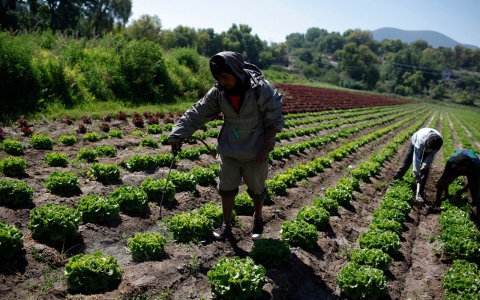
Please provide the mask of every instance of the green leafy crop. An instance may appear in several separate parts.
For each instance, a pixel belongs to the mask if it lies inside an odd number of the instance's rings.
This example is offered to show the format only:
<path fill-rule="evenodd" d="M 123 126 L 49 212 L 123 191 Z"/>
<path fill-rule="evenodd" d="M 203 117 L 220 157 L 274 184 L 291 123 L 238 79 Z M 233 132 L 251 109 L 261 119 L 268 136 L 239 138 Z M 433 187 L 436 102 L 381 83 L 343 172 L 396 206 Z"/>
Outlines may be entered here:
<path fill-rule="evenodd" d="M 325 198 L 329 198 L 337 201 L 339 205 L 345 205 L 349 204 L 353 197 L 352 195 L 352 191 L 348 189 L 344 186 L 337 186 L 333 188 L 328 188 L 325 193 Z"/>
<path fill-rule="evenodd" d="M 304 221 L 296 220 L 290 220 L 283 222 L 281 230 L 281 236 L 282 240 L 293 246 L 298 246 L 308 248 L 313 248 L 318 240 L 318 233 L 316 227 Z"/>
<path fill-rule="evenodd" d="M 249 255 L 255 262 L 255 263 L 263 266 L 267 269 L 279 266 L 284 263 L 289 262 L 291 256 L 291 252 L 287 244 L 280 240 L 269 238 L 265 239 L 256 240 Z"/>
<path fill-rule="evenodd" d="M 199 185 L 203 186 L 207 186 L 215 182 L 216 174 L 214 170 L 209 168 L 199 167 L 194 167 L 188 172 L 192 174 L 193 174 L 195 178 Z"/>
<path fill-rule="evenodd" d="M 88 173 L 89 176 L 98 181 L 118 181 L 120 177 L 121 169 L 117 165 L 113 164 L 107 164 L 93 163 Z"/>
<path fill-rule="evenodd" d="M 214 265 L 212 270 L 208 271 L 207 276 L 211 286 L 211 291 L 213 296 L 223 299 L 244 300 L 251 298 L 256 298 L 261 295 L 265 280 L 266 271 L 264 267 L 260 265 L 256 265 L 253 260 L 249 257 L 242 259 L 237 257 L 231 258 L 225 258 L 227 257 L 221 259 Z"/>
<path fill-rule="evenodd" d="M 477 265 L 474 263 L 463 260 L 454 260 L 452 267 L 445 272 L 442 281 L 443 286 L 447 295 L 456 295 L 460 296 L 477 295 L 477 300 L 480 293 L 480 277 Z M 461 299 L 462 297 L 457 298 Z"/>
<path fill-rule="evenodd" d="M 75 136 L 71 135 L 63 135 L 59 137 L 58 141 L 62 144 L 67 146 L 71 146 L 77 143 L 77 140 Z"/>
<path fill-rule="evenodd" d="M 166 182 L 166 179 L 159 179 L 148 177 L 142 182 L 141 186 L 142 190 L 146 193 L 150 201 L 159 201 L 162 197 L 163 193 L 164 200 L 171 201 L 175 201 L 175 185 L 170 181 Z"/>
<path fill-rule="evenodd" d="M 53 142 L 49 136 L 42 134 L 34 134 L 30 139 L 30 143 L 33 149 L 44 150 L 51 150 L 52 148 Z"/>
<path fill-rule="evenodd" d="M 79 254 L 71 257 L 65 266 L 64 275 L 71 290 L 77 292 L 77 291 L 90 292 L 100 292 L 108 289 L 109 285 L 120 281 L 121 277 L 121 269 L 116 259 L 110 256 L 105 255 L 99 251 L 96 251 L 92 254 Z"/>
<path fill-rule="evenodd" d="M 208 203 L 207 203 L 200 207 L 198 211 L 199 214 L 205 216 L 209 219 L 213 221 L 213 227 L 216 228 L 220 226 L 223 222 L 223 211 L 221 205 L 216 205 L 213 201 Z M 238 222 L 238 218 L 235 211 L 233 209 L 231 219 L 232 217 L 232 223 L 234 223 Z"/>
<path fill-rule="evenodd" d="M 234 203 L 234 209 L 238 215 L 252 215 L 254 212 L 254 205 L 253 201 L 247 192 L 245 192 L 235 196 Z"/>
<path fill-rule="evenodd" d="M 14 205 L 27 203 L 31 203 L 33 199 L 34 195 L 34 190 L 29 185 L 22 181 L 14 180 L 0 180 L 0 204 L 10 205 Z"/>
<path fill-rule="evenodd" d="M 12 177 L 21 175 L 25 174 L 25 170 L 27 166 L 27 161 L 19 157 L 15 157 L 9 156 L 7 157 L 6 157 L 2 160 L 0 160 L 0 172 L 1 172 L 6 176 L 10 176 Z"/>
<path fill-rule="evenodd" d="M 54 194 L 63 194 L 80 190 L 80 183 L 78 177 L 74 173 L 70 172 L 59 172 L 55 171 L 48 177 L 46 181 L 45 186 L 47 190 Z"/>
<path fill-rule="evenodd" d="M 101 140 L 101 136 L 98 133 L 92 132 L 88 133 L 85 133 L 83 137 L 84 142 L 85 141 L 94 142 Z"/>
<path fill-rule="evenodd" d="M 158 148 L 159 146 L 157 141 L 151 138 L 142 138 L 139 145 L 141 147 L 145 147 Z"/>
<path fill-rule="evenodd" d="M 387 281 L 385 276 L 381 270 L 368 266 L 355 264 L 357 263 L 350 262 L 341 269 L 336 279 L 336 282 L 342 291 L 348 299 L 377 299 L 384 295 L 387 290 Z"/>
<path fill-rule="evenodd" d="M 392 261 L 392 258 L 381 250 L 379 249 L 357 249 L 352 251 L 351 256 L 351 261 L 360 265 L 368 265 L 383 271 L 387 271 Z"/>
<path fill-rule="evenodd" d="M 373 230 L 376 229 L 386 231 L 384 230 L 389 230 L 394 232 L 399 235 L 401 234 L 403 227 L 402 229 L 402 224 L 392 219 L 388 219 L 374 218 L 371 223 L 369 227 L 369 229 Z"/>
<path fill-rule="evenodd" d="M 13 225 L 7 224 L 3 221 L 0 221 L 0 256 L 3 260 L 7 260 L 11 258 L 16 254 L 22 250 L 23 244 L 23 235 L 20 229 L 19 229 Z"/>
<path fill-rule="evenodd" d="M 121 138 L 119 139 L 123 138 L 123 135 L 121 130 L 119 129 L 113 129 L 109 131 L 108 136 L 111 138 Z"/>
<path fill-rule="evenodd" d="M 162 257 L 165 253 L 164 247 L 167 241 L 167 239 L 157 232 L 149 232 L 147 233 L 137 233 L 133 238 L 129 238 L 127 246 L 130 250 L 135 261 L 139 261 L 154 260 Z"/>
<path fill-rule="evenodd" d="M 82 197 L 77 203 L 78 207 L 77 210 L 82 213 L 82 219 L 84 223 L 93 223 L 106 222 L 110 221 L 114 219 L 118 216 L 119 212 L 119 204 L 115 200 L 111 198 L 107 198 L 92 194 Z"/>
<path fill-rule="evenodd" d="M 97 157 L 96 151 L 93 149 L 89 147 L 84 147 L 86 148 L 81 148 L 77 154 L 77 159 L 84 160 L 88 162 L 94 162 Z"/>
<path fill-rule="evenodd" d="M 278 180 L 272 180 L 274 179 L 270 180 L 266 180 L 265 184 L 266 184 L 269 194 L 270 198 L 271 197 L 275 195 L 282 196 L 286 194 L 287 189 L 287 185 L 283 182 Z"/>
<path fill-rule="evenodd" d="M 133 186 L 123 185 L 115 190 L 111 191 L 110 197 L 115 200 L 119 204 L 122 211 L 128 211 L 141 212 L 145 211 L 148 207 L 148 197 L 146 193 L 141 189 Z"/>
<path fill-rule="evenodd" d="M 128 171 L 133 172 L 143 170 L 154 170 L 158 168 L 159 164 L 158 165 L 158 160 L 156 156 L 142 155 L 135 155 L 131 157 L 130 157 L 125 164 L 125 167 Z"/>
<path fill-rule="evenodd" d="M 162 129 L 160 125 L 158 124 L 152 124 L 147 126 L 147 133 L 150 134 L 160 134 L 162 133 Z"/>
<path fill-rule="evenodd" d="M 398 235 L 394 232 L 390 231 L 385 231 L 376 229 L 376 230 L 367 231 L 361 234 L 359 240 L 360 247 L 363 249 L 380 249 L 384 252 L 390 255 L 394 255 L 399 251 L 400 247 L 400 239 Z"/>
<path fill-rule="evenodd" d="M 406 221 L 406 216 L 400 210 L 396 209 L 391 209 L 379 208 L 374 211 L 373 216 L 372 222 L 376 219 L 387 219 L 394 220 L 402 224 Z"/>
<path fill-rule="evenodd" d="M 97 155 L 97 157 L 115 157 L 116 155 L 116 148 L 112 145 L 101 145 L 96 148 L 95 151 Z"/>
<path fill-rule="evenodd" d="M 49 166 L 56 167 L 65 167 L 69 164 L 68 163 L 67 155 L 64 153 L 55 152 L 51 152 L 46 154 L 44 159 L 45 163 Z"/>
<path fill-rule="evenodd" d="M 189 241 L 199 242 L 203 239 L 207 238 L 211 234 L 213 230 L 213 221 L 205 216 L 196 212 L 184 212 L 174 216 L 170 222 L 170 229 L 175 239 L 181 242 L 191 242 Z"/>
<path fill-rule="evenodd" d="M 52 241 L 63 241 L 66 239 L 74 239 L 78 234 L 78 226 L 82 221 L 82 214 L 75 209 L 64 206 L 49 203 L 47 204 L 31 210 L 30 215 L 30 220 L 28 227 L 32 232 L 32 236 L 37 239 L 49 239 Z"/>
<path fill-rule="evenodd" d="M 328 225 L 330 216 L 329 212 L 325 209 L 318 206 L 303 206 L 299 211 L 297 215 L 297 220 L 301 220 L 313 225 L 319 230 L 323 230 Z"/>
<path fill-rule="evenodd" d="M 323 197 L 321 197 L 313 200 L 313 205 L 316 206 L 321 207 L 325 209 L 329 212 L 330 215 L 337 215 L 338 213 L 338 204 L 337 200 Z"/>
<path fill-rule="evenodd" d="M 196 187 L 197 181 L 195 175 L 188 172 L 171 172 L 169 175 L 169 180 L 175 185 L 177 192 L 180 191 L 189 191 L 193 192 L 196 191 Z"/>
<path fill-rule="evenodd" d="M 3 141 L 2 145 L 2 149 L 7 153 L 11 155 L 22 155 L 24 152 L 24 148 L 21 142 L 19 141 L 14 140 L 10 139 L 7 139 Z"/>

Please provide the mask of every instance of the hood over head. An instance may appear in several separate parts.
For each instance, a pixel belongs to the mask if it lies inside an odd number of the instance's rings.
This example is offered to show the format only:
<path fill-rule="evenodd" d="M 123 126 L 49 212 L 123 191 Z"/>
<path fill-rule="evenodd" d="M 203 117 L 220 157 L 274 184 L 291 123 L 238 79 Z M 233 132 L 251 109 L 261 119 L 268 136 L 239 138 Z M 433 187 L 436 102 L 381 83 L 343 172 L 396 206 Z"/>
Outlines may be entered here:
<path fill-rule="evenodd" d="M 255 65 L 251 64 L 245 62 L 242 54 L 236 52 L 230 51 L 224 51 L 216 54 L 210 58 L 210 69 L 213 76 L 215 80 L 220 73 L 225 72 L 235 75 L 240 80 L 243 86 L 245 81 L 248 77 L 255 78 L 254 81 L 263 78 L 263 74 Z"/>

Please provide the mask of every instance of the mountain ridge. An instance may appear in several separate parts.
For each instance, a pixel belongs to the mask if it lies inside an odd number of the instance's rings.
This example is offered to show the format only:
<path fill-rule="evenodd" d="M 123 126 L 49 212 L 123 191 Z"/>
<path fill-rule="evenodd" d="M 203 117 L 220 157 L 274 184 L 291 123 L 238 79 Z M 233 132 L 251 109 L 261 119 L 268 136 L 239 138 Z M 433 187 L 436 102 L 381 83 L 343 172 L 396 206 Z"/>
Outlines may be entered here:
<path fill-rule="evenodd" d="M 372 31 L 374 39 L 380 42 L 385 39 L 394 40 L 398 39 L 404 42 L 409 44 L 415 41 L 420 39 L 425 41 L 434 48 L 445 47 L 449 47 L 453 49 L 457 44 L 462 46 L 473 50 L 478 48 L 478 46 L 460 43 L 449 37 L 439 32 L 430 30 L 404 30 L 396 28 L 390 27 L 383 27 Z"/>

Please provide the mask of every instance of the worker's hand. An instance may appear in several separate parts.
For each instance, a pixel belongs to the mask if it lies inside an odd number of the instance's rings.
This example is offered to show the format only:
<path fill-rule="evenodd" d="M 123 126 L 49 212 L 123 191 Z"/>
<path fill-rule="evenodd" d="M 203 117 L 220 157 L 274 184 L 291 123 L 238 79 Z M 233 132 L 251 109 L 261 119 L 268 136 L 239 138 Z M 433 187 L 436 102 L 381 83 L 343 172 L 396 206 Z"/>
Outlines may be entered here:
<path fill-rule="evenodd" d="M 269 151 L 267 151 L 263 149 L 259 150 L 255 159 L 255 162 L 258 163 L 258 164 L 263 163 L 269 159 Z"/>
<path fill-rule="evenodd" d="M 171 151 L 174 156 L 177 156 L 178 152 L 181 151 L 182 143 L 181 139 L 180 141 L 172 142 L 170 142 L 171 147 Z"/>

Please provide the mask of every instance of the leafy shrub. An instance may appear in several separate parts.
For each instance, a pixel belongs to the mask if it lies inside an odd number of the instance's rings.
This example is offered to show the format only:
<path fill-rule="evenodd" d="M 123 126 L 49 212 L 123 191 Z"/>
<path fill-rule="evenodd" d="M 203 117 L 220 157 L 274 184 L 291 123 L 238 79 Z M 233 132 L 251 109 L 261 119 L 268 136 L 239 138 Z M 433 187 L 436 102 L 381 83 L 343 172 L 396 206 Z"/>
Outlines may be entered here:
<path fill-rule="evenodd" d="M 112 145 L 100 145 L 102 146 L 98 146 L 95 150 L 97 157 L 115 157 L 116 155 L 116 148 Z"/>
<path fill-rule="evenodd" d="M 123 135 L 121 130 L 119 129 L 112 129 L 111 131 L 110 129 L 108 136 L 111 138 L 123 138 Z"/>
<path fill-rule="evenodd" d="M 399 236 L 395 233 L 391 231 L 385 231 L 376 229 L 378 230 L 373 230 L 365 232 L 361 234 L 359 240 L 360 248 L 365 249 L 379 249 L 386 253 L 390 255 L 394 255 L 399 251 L 400 247 L 400 240 Z"/>
<path fill-rule="evenodd" d="M 114 199 L 102 197 L 98 195 L 92 195 L 83 196 L 77 203 L 78 207 L 78 211 L 82 213 L 82 219 L 84 223 L 93 223 L 106 222 L 110 221 L 114 219 L 118 216 L 119 210 L 119 205 Z"/>
<path fill-rule="evenodd" d="M 71 192 L 77 192 L 80 188 L 80 183 L 78 177 L 74 173 L 70 172 L 59 172 L 55 171 L 48 177 L 46 181 L 45 186 L 47 190 L 54 194 L 63 194 Z"/>
<path fill-rule="evenodd" d="M 58 141 L 62 144 L 67 146 L 71 146 L 77 143 L 77 140 L 75 136 L 71 135 L 63 135 L 59 137 Z"/>
<path fill-rule="evenodd" d="M 132 132 L 131 135 L 134 136 L 142 136 L 145 134 L 140 130 L 136 130 Z"/>
<path fill-rule="evenodd" d="M 327 198 L 323 197 L 321 197 L 313 200 L 313 205 L 316 206 L 321 207 L 328 211 L 330 215 L 337 215 L 338 213 L 338 202 L 334 199 Z"/>
<path fill-rule="evenodd" d="M 142 138 L 139 145 L 141 147 L 145 147 L 158 148 L 158 142 L 155 140 L 151 138 Z"/>
<path fill-rule="evenodd" d="M 152 124 L 147 126 L 147 133 L 150 134 L 160 134 L 162 133 L 162 129 L 160 125 L 156 124 Z"/>
<path fill-rule="evenodd" d="M 234 203 L 234 209 L 238 215 L 252 215 L 254 212 L 254 205 L 253 201 L 246 191 L 244 192 L 235 196 Z"/>
<path fill-rule="evenodd" d="M 1 172 L 6 176 L 10 176 L 12 177 L 21 175 L 25 174 L 25 170 L 27 166 L 27 162 L 23 159 L 19 157 L 14 157 L 8 156 L 10 157 L 6 157 L 2 160 L 0 160 L 0 172 Z"/>
<path fill-rule="evenodd" d="M 282 241 L 275 239 L 267 238 L 269 239 L 264 239 L 256 240 L 249 255 L 255 262 L 255 263 L 263 266 L 267 269 L 279 266 L 284 263 L 289 262 L 291 256 L 291 252 L 287 244 Z"/>
<path fill-rule="evenodd" d="M 120 205 L 120 209 L 123 211 L 141 212 L 145 211 L 148 207 L 148 197 L 146 193 L 141 189 L 133 186 L 123 185 L 110 193 L 110 197 L 116 201 Z"/>
<path fill-rule="evenodd" d="M 167 183 L 166 179 L 157 179 L 149 177 L 142 182 L 141 186 L 142 190 L 146 193 L 150 201 L 157 201 L 161 199 L 163 194 L 164 200 L 171 201 L 175 201 L 175 185 L 170 181 Z"/>
<path fill-rule="evenodd" d="M 296 218 L 299 220 L 304 221 L 315 226 L 318 230 L 322 230 L 326 227 L 329 222 L 330 215 L 327 210 L 318 206 L 303 206 L 299 211 Z"/>
<path fill-rule="evenodd" d="M 373 230 L 376 229 L 386 231 L 384 230 L 389 230 L 394 232 L 399 235 L 401 234 L 402 230 L 402 224 L 392 219 L 386 219 L 374 218 L 371 223 L 369 227 L 369 229 Z"/>
<path fill-rule="evenodd" d="M 184 212 L 174 216 L 170 222 L 170 229 L 175 239 L 181 242 L 199 242 L 203 239 L 207 238 L 211 234 L 213 230 L 213 221 L 208 218 L 204 215 L 202 215 L 197 212 Z"/>
<path fill-rule="evenodd" d="M 281 236 L 282 240 L 293 246 L 298 246 L 308 248 L 313 248 L 318 240 L 318 234 L 317 230 L 315 226 L 300 220 L 290 220 L 283 222 L 281 230 Z"/>
<path fill-rule="evenodd" d="M 239 257 L 229 258 L 224 257 L 217 262 L 213 267 L 213 269 L 207 272 L 207 276 L 210 283 L 212 295 L 219 298 L 224 299 L 243 300 L 251 298 L 256 298 L 261 295 L 265 280 L 266 271 L 264 267 L 260 265 L 256 265 L 252 258 L 248 257 L 241 259 Z"/>
<path fill-rule="evenodd" d="M 64 153 L 54 152 L 50 152 L 45 155 L 44 162 L 48 165 L 54 167 L 66 167 L 68 164 L 67 155 Z"/>
<path fill-rule="evenodd" d="M 84 160 L 88 162 L 94 162 L 97 157 L 96 151 L 93 149 L 89 147 L 85 147 L 87 148 L 81 148 L 77 154 L 77 159 Z"/>
<path fill-rule="evenodd" d="M 49 203 L 39 207 L 30 211 L 30 220 L 28 227 L 32 232 L 32 236 L 37 239 L 43 240 L 44 239 L 48 239 L 52 241 L 63 241 L 67 239 L 74 239 L 78 234 L 78 226 L 82 221 L 82 214 L 75 209 L 64 206 Z"/>
<path fill-rule="evenodd" d="M 19 252 L 20 252 L 23 246 L 23 235 L 20 229 L 13 225 L 7 224 L 3 221 L 0 221 L 0 256 L 4 262 L 12 257 Z"/>
<path fill-rule="evenodd" d="M 110 284 L 120 281 L 122 271 L 116 259 L 110 256 L 105 255 L 99 251 L 96 251 L 92 254 L 78 254 L 71 257 L 65 266 L 64 276 L 66 279 L 70 289 L 75 292 L 79 291 L 88 292 L 99 292 L 107 290 Z"/>
<path fill-rule="evenodd" d="M 348 299 L 377 299 L 384 295 L 387 290 L 387 281 L 385 276 L 381 270 L 374 268 L 370 266 L 360 265 L 350 262 L 341 269 L 336 279 L 337 284 Z"/>
<path fill-rule="evenodd" d="M 10 205 L 14 205 L 27 203 L 31 203 L 33 199 L 34 195 L 34 190 L 29 185 L 22 181 L 14 180 L 0 180 L 0 204 Z"/>
<path fill-rule="evenodd" d="M 132 256 L 135 261 L 139 261 L 154 260 L 162 257 L 165 253 L 164 247 L 167 241 L 167 239 L 157 232 L 150 232 L 146 233 L 138 233 L 132 238 L 128 238 L 127 248 L 131 250 Z"/>
<path fill-rule="evenodd" d="M 188 172 L 192 174 L 193 174 L 195 178 L 199 185 L 203 186 L 207 186 L 215 182 L 215 179 L 217 175 L 213 169 L 200 167 L 194 167 Z"/>
<path fill-rule="evenodd" d="M 42 134 L 34 134 L 30 139 L 30 143 L 33 149 L 44 150 L 51 150 L 52 148 L 53 142 L 49 136 Z"/>
<path fill-rule="evenodd" d="M 175 186 L 177 192 L 182 191 L 192 191 L 190 192 L 196 191 L 196 186 L 197 182 L 194 174 L 193 174 L 186 172 L 171 172 L 169 175 L 169 180 L 171 180 Z"/>
<path fill-rule="evenodd" d="M 381 250 L 379 249 L 356 249 L 351 252 L 351 261 L 359 265 L 367 265 L 379 269 L 383 271 L 387 271 L 389 267 L 392 262 L 392 258 Z"/>
<path fill-rule="evenodd" d="M 19 141 L 14 140 L 10 139 L 7 139 L 3 141 L 2 145 L 2 149 L 7 153 L 11 155 L 22 155 L 24 152 L 24 148 L 21 142 Z"/>
<path fill-rule="evenodd" d="M 454 260 L 452 265 L 450 269 L 446 270 L 443 276 L 442 283 L 444 288 L 447 295 L 455 294 L 459 296 L 465 296 L 479 294 L 480 292 L 480 277 L 477 265 L 474 263 L 463 260 Z"/>
<path fill-rule="evenodd" d="M 223 222 L 223 213 L 222 206 L 218 205 L 217 206 L 214 202 L 210 202 L 205 204 L 199 208 L 198 213 L 205 216 L 209 219 L 213 221 L 213 227 L 216 228 L 220 226 Z M 235 211 L 232 211 L 232 215 L 231 217 L 232 223 L 234 223 L 238 222 L 238 218 Z"/>
<path fill-rule="evenodd" d="M 101 138 L 101 137 L 98 133 L 92 132 L 90 133 L 85 133 L 83 137 L 83 139 L 84 141 L 95 142 L 100 140 Z"/>

